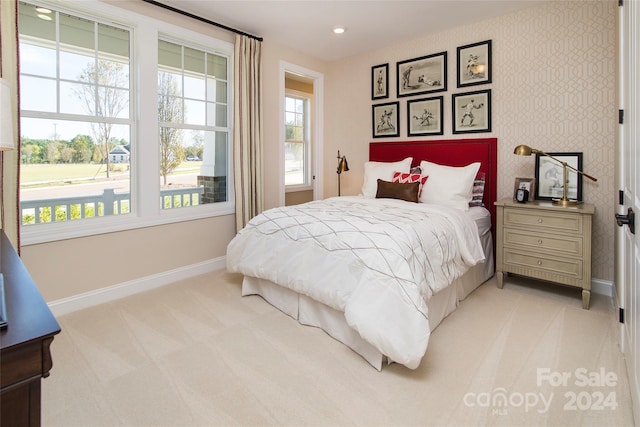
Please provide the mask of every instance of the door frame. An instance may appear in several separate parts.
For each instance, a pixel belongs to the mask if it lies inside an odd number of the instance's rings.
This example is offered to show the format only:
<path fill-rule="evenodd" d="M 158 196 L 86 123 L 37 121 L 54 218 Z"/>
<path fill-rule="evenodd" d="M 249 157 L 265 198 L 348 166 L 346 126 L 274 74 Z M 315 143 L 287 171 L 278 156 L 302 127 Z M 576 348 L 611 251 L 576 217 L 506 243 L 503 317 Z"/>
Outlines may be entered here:
<path fill-rule="evenodd" d="M 637 114 L 640 109 L 640 96 L 637 91 L 640 86 L 640 79 L 637 74 L 640 69 L 640 48 L 637 25 L 640 21 L 640 5 L 637 1 L 627 0 L 619 4 L 619 58 L 618 62 L 619 74 L 619 107 L 624 113 L 623 124 L 618 125 L 617 184 L 622 196 L 616 205 L 616 213 L 625 215 L 628 207 L 639 208 L 636 204 L 636 196 L 640 190 L 637 178 L 632 175 L 631 179 L 635 179 L 631 188 L 625 186 L 630 173 L 638 174 L 638 154 L 640 150 L 640 125 Z M 637 267 L 634 251 L 638 244 L 638 237 L 629 233 L 628 226 L 616 227 L 615 237 L 616 241 L 615 273 L 617 300 L 618 306 L 621 310 L 620 339 L 621 350 L 625 359 L 634 416 L 637 421 L 640 416 L 640 365 L 637 361 L 640 357 L 640 316 L 638 312 L 640 308 L 640 288 L 633 276 L 634 271 Z M 628 169 L 628 159 L 634 159 L 636 165 Z M 625 150 L 630 148 L 631 154 Z M 640 271 L 635 271 L 636 276 Z"/>
<path fill-rule="evenodd" d="M 279 186 L 280 190 L 279 195 L 279 206 L 285 206 L 284 163 L 284 141 L 286 136 L 284 110 L 285 88 L 285 79 L 286 73 L 292 73 L 304 77 L 313 81 L 313 112 L 311 133 L 313 142 L 312 147 L 312 160 L 311 164 L 312 170 L 312 178 L 313 200 L 323 199 L 322 169 L 323 171 L 323 131 L 324 77 L 322 73 L 291 63 L 284 61 L 280 61 L 279 84 L 279 93 L 280 97 L 279 102 L 279 155 L 280 163 Z"/>

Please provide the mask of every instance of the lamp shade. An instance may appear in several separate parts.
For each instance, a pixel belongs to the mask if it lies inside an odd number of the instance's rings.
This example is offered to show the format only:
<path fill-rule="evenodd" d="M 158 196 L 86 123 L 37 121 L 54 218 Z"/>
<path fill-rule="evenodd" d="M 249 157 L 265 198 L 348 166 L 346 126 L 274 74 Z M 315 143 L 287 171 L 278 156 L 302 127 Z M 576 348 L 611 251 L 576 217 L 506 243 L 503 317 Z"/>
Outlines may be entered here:
<path fill-rule="evenodd" d="M 349 171 L 349 169 L 347 161 L 345 156 L 342 156 L 339 161 L 338 168 L 337 166 L 338 173 Z"/>
<path fill-rule="evenodd" d="M 518 145 L 514 150 L 514 154 L 519 155 L 525 156 L 529 156 L 532 154 L 540 154 L 547 155 L 547 154 L 539 150 L 526 145 Z"/>
<path fill-rule="evenodd" d="M 532 154 L 532 148 L 526 145 L 518 145 L 514 150 L 514 154 L 518 155 L 529 156 Z"/>
<path fill-rule="evenodd" d="M 339 150 L 338 151 L 337 159 L 338 159 L 337 173 L 340 174 L 343 172 L 349 171 L 348 162 L 347 164 L 346 156 L 341 156 Z"/>
<path fill-rule="evenodd" d="M 0 78 L 0 150 L 3 151 L 15 149 L 14 125 L 12 105 L 11 87 L 8 81 Z"/>

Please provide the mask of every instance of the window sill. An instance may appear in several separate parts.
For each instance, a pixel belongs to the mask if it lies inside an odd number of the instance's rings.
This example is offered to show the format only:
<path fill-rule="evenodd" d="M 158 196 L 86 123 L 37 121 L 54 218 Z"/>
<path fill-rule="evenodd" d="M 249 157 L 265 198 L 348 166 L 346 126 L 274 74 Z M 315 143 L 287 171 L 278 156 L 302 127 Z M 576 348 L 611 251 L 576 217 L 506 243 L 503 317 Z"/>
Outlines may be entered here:
<path fill-rule="evenodd" d="M 314 186 L 310 185 L 290 185 L 285 187 L 285 193 L 296 192 L 308 191 L 312 191 Z"/>
<path fill-rule="evenodd" d="M 65 222 L 30 225 L 21 227 L 21 245 L 25 246 L 104 234 L 175 223 L 200 219 L 235 214 L 235 208 L 231 202 L 219 203 L 209 209 L 209 205 L 203 209 L 193 208 L 185 208 L 162 211 L 158 216 L 142 218 L 134 213 L 124 215 L 78 220 Z"/>

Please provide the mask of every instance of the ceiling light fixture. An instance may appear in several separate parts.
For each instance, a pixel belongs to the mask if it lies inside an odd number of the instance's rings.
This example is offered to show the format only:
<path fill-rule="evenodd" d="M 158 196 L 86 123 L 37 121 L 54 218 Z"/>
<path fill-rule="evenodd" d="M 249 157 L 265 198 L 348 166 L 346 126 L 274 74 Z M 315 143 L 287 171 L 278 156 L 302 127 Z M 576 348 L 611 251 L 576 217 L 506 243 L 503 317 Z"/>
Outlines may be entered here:
<path fill-rule="evenodd" d="M 37 17 L 43 20 L 50 21 L 52 20 L 52 17 L 48 15 L 42 14 L 37 14 Z"/>
<path fill-rule="evenodd" d="M 40 13 L 49 14 L 53 13 L 52 12 L 51 10 L 46 8 L 40 7 L 36 7 L 35 10 Z"/>
<path fill-rule="evenodd" d="M 343 27 L 337 27 L 333 29 L 333 32 L 336 34 L 343 34 L 345 32 L 345 28 Z"/>

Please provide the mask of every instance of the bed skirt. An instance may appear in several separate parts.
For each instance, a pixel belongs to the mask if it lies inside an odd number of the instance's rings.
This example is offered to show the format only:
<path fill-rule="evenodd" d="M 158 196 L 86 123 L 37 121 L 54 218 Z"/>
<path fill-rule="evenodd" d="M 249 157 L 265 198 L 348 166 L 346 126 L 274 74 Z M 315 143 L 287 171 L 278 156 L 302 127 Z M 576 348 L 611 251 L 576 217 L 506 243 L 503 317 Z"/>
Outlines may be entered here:
<path fill-rule="evenodd" d="M 361 338 L 359 334 L 347 324 L 343 313 L 317 301 L 267 280 L 245 276 L 242 285 L 242 296 L 259 295 L 276 308 L 305 325 L 319 327 L 335 339 L 341 342 L 360 355 L 379 371 L 382 369 L 383 364 L 392 362 L 376 348 Z M 449 286 L 431 297 L 427 303 L 428 309 L 431 332 L 441 323 L 443 319 L 455 310 L 459 302 L 463 300 L 476 288 L 494 275 L 494 268 L 492 243 L 489 232 L 489 238 L 484 237 L 483 242 L 485 253 L 489 255 L 484 263 L 476 265 Z"/>

